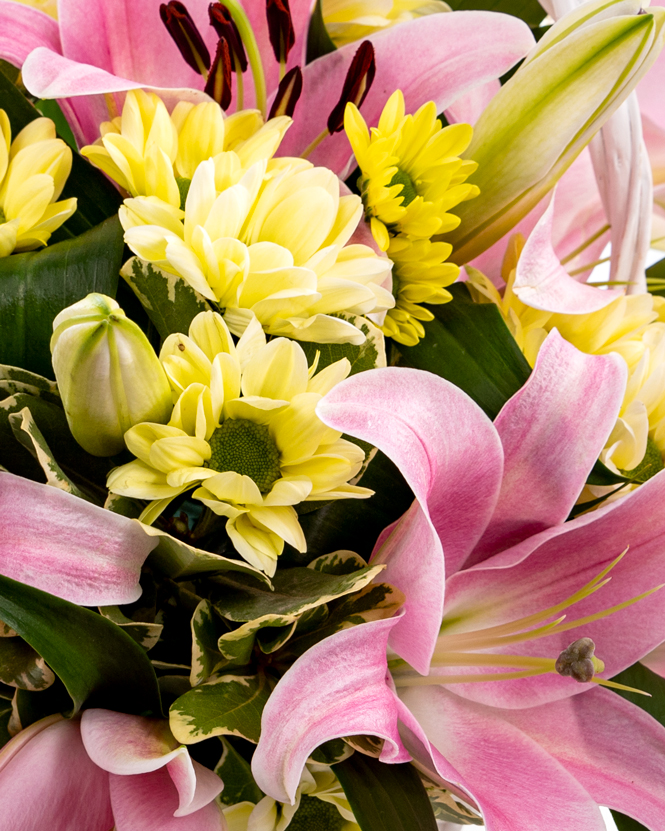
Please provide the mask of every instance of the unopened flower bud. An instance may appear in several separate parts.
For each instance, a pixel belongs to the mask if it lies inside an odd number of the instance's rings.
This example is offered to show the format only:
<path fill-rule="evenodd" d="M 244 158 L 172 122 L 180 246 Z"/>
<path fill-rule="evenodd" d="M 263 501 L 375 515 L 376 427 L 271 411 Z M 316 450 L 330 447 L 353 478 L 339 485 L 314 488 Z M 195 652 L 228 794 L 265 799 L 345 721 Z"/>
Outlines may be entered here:
<path fill-rule="evenodd" d="M 287 61 L 289 53 L 295 42 L 295 33 L 288 0 L 266 0 L 266 11 L 270 41 L 277 61 L 283 64 Z"/>
<path fill-rule="evenodd" d="M 280 116 L 284 116 L 293 117 L 295 108 L 302 92 L 303 80 L 301 68 L 297 66 L 287 72 L 280 83 L 274 100 L 269 113 L 269 119 Z"/>
<path fill-rule="evenodd" d="M 53 323 L 54 333 L 51 340 L 52 362 L 69 425 L 74 437 L 85 450 L 95 456 L 110 456 L 124 449 L 124 433 L 139 422 L 166 423 L 171 415 L 172 401 L 169 383 L 163 368 L 142 330 L 128 318 L 115 300 L 104 295 L 93 293 L 59 313 Z"/>
<path fill-rule="evenodd" d="M 229 45 L 224 37 L 220 37 L 216 53 L 204 91 L 219 104 L 223 110 L 229 109 L 232 99 L 232 65 Z"/>
<path fill-rule="evenodd" d="M 177 0 L 170 0 L 170 2 L 160 5 L 160 14 L 162 21 L 176 44 L 184 59 L 195 71 L 205 76 L 211 64 L 210 55 L 205 43 L 185 5 Z"/>
<path fill-rule="evenodd" d="M 376 68 L 374 48 L 371 42 L 367 40 L 362 43 L 354 56 L 346 76 L 339 101 L 332 111 L 328 119 L 327 126 L 331 134 L 342 130 L 344 126 L 344 112 L 348 103 L 353 103 L 357 108 L 361 106 L 372 85 L 375 75 Z"/>
<path fill-rule="evenodd" d="M 232 56 L 231 67 L 235 72 L 238 67 L 242 73 L 248 69 L 248 63 L 247 58 L 241 37 L 236 24 L 232 16 L 226 6 L 219 2 L 209 4 L 209 16 L 210 22 L 219 37 L 224 38 L 227 42 Z"/>

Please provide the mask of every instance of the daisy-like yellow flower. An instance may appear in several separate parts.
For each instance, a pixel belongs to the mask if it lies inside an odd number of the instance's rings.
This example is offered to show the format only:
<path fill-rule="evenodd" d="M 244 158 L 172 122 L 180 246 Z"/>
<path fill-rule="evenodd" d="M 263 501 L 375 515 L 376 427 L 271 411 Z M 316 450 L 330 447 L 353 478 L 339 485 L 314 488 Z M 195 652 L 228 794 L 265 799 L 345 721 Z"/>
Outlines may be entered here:
<path fill-rule="evenodd" d="M 432 319 L 433 315 L 419 304 L 445 302 L 451 298 L 443 289 L 457 278 L 459 270 L 455 265 L 444 263 L 452 249 L 450 245 L 430 241 L 433 236 L 444 234 L 459 226 L 459 218 L 450 212 L 454 206 L 477 195 L 479 189 L 465 180 L 478 167 L 474 162 L 458 158 L 471 142 L 472 130 L 471 125 L 459 124 L 442 128 L 434 102 L 427 103 L 412 115 L 406 115 L 403 93 L 398 89 L 386 103 L 377 127 L 370 130 L 354 104 L 348 104 L 345 113 L 345 129 L 360 170 L 359 186 L 372 233 L 378 245 L 395 262 L 393 291 L 396 298 L 396 308 L 388 313 L 383 331 L 402 344 L 413 345 L 425 334 L 421 321 Z"/>
<path fill-rule="evenodd" d="M 322 11 L 327 31 L 335 44 L 341 46 L 367 37 L 371 34 L 415 18 L 435 13 L 450 11 L 450 6 L 442 0 L 323 0 Z"/>
<path fill-rule="evenodd" d="M 183 203 L 192 177 L 200 162 L 212 157 L 219 160 L 220 165 L 239 169 L 248 167 L 258 160 L 271 158 L 292 121 L 286 117 L 276 117 L 265 123 L 258 110 L 243 110 L 228 117 L 224 116 L 218 104 L 210 102 L 195 105 L 189 102 L 179 101 L 171 115 L 158 95 L 140 90 L 132 90 L 127 93 L 122 115 L 101 125 L 101 137 L 94 144 L 82 148 L 81 153 L 132 196 L 154 196 L 177 208 Z"/>
<path fill-rule="evenodd" d="M 152 197 L 128 199 L 119 211 L 127 244 L 138 257 L 163 270 L 183 277 L 195 290 L 225 310 L 225 320 L 233 333 L 240 336 L 255 315 L 268 333 L 312 342 L 364 343 L 365 335 L 339 314 L 360 315 L 382 311 L 394 305 L 392 293 L 382 285 L 389 279 L 391 262 L 365 245 L 348 243 L 362 217 L 362 203 L 356 195 L 340 196 L 340 180 L 329 170 L 292 157 L 258 161 L 245 171 L 228 166 L 223 158 L 204 161 L 196 168 L 183 212 Z"/>
<path fill-rule="evenodd" d="M 57 202 L 71 170 L 72 152 L 65 142 L 57 138 L 54 123 L 48 118 L 37 118 L 21 130 L 12 143 L 10 122 L 5 111 L 0 109 L 0 258 L 15 252 L 29 251 L 47 244 L 51 234 L 76 212 L 77 200 L 72 198 Z"/>
<path fill-rule="evenodd" d="M 174 391 L 175 407 L 167 425 L 150 423 L 135 425 L 124 435 L 127 446 L 138 459 L 113 470 L 107 480 L 110 492 L 152 501 L 140 518 L 151 524 L 175 496 L 194 488 L 193 497 L 227 520 L 226 529 L 235 548 L 248 562 L 272 576 L 285 541 L 302 551 L 307 548 L 294 506 L 300 502 L 369 497 L 373 492 L 348 483 L 361 469 L 365 453 L 356 445 L 341 438 L 341 433 L 325 426 L 314 413 L 319 399 L 348 375 L 351 366 L 345 358 L 314 374 L 300 345 L 282 337 L 267 343 L 259 321 L 253 320 L 236 346 L 226 325 L 218 313 L 204 311 L 193 320 L 188 335 L 171 335 L 165 342 L 159 355 Z"/>

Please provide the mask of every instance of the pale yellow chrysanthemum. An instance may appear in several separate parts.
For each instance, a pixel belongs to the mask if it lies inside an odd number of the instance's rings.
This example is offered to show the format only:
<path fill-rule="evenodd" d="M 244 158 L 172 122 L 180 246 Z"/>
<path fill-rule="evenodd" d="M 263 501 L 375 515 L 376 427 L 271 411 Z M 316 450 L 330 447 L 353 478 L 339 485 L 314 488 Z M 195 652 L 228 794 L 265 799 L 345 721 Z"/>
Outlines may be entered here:
<path fill-rule="evenodd" d="M 314 374 L 300 345 L 282 337 L 267 343 L 261 325 L 254 319 L 236 346 L 220 314 L 204 311 L 193 320 L 188 335 L 171 335 L 165 342 L 159 355 L 174 391 L 175 405 L 168 425 L 145 423 L 134 426 L 125 435 L 126 445 L 138 459 L 112 471 L 107 482 L 111 493 L 152 501 L 140 518 L 150 524 L 177 495 L 195 488 L 192 496 L 217 514 L 228 518 L 226 529 L 235 548 L 248 562 L 272 576 L 285 541 L 302 551 L 307 548 L 294 506 L 300 502 L 369 497 L 373 492 L 347 483 L 358 474 L 365 458 L 362 449 L 341 437 L 341 433 L 325 426 L 314 413 L 318 400 L 349 374 L 350 364 L 345 358 Z"/>
<path fill-rule="evenodd" d="M 22 4 L 30 6 L 47 14 L 57 20 L 58 16 L 57 11 L 57 0 L 16 0 Z"/>
<path fill-rule="evenodd" d="M 618 353 L 628 366 L 628 383 L 616 425 L 601 456 L 602 461 L 615 472 L 632 471 L 640 465 L 651 443 L 665 457 L 665 299 L 649 294 L 621 296 L 601 310 L 586 315 L 556 314 L 531 308 L 522 303 L 513 291 L 517 263 L 524 241 L 517 235 L 510 242 L 501 273 L 507 285 L 501 295 L 487 277 L 469 267 L 469 286 L 478 299 L 495 303 L 499 308 L 510 330 L 531 366 L 535 363 L 540 348 L 548 333 L 555 327 L 566 340 L 582 351 L 591 354 Z"/>
<path fill-rule="evenodd" d="M 363 343 L 365 337 L 359 329 L 337 316 L 344 313 L 359 315 L 382 311 L 395 305 L 391 292 L 382 286 L 390 274 L 391 262 L 364 245 L 347 244 L 362 217 L 362 203 L 357 196 L 339 196 L 340 182 L 332 172 L 301 159 L 282 158 L 254 163 L 247 171 L 223 169 L 214 158 L 200 164 L 193 177 L 184 213 L 153 197 L 126 200 L 119 213 L 128 246 L 142 259 L 165 271 L 182 276 L 195 290 L 225 310 L 225 318 L 233 334 L 240 335 L 254 315 L 258 318 L 267 333 L 313 342 Z"/>
<path fill-rule="evenodd" d="M 243 110 L 225 118 L 217 103 L 209 102 L 196 105 L 188 102 L 179 102 L 171 114 L 157 95 L 140 90 L 131 90 L 127 94 L 121 117 L 101 125 L 101 136 L 95 144 L 82 148 L 81 153 L 133 196 L 154 196 L 175 207 L 180 207 L 192 177 L 199 163 L 213 157 L 221 168 L 244 169 L 261 159 L 268 159 L 273 156 L 292 121 L 286 117 L 273 118 L 265 124 L 258 110 Z"/>
<path fill-rule="evenodd" d="M 366 38 L 371 34 L 415 18 L 435 13 L 450 11 L 450 7 L 442 0 L 322 0 L 322 11 L 327 30 L 334 43 L 339 46 Z"/>
<path fill-rule="evenodd" d="M 12 142 L 10 122 L 5 111 L 0 109 L 0 257 L 8 256 L 13 252 L 29 251 L 47 244 L 51 234 L 76 212 L 77 200 L 72 198 L 57 202 L 71 170 L 72 152 L 65 142 L 57 138 L 54 124 L 49 118 L 38 118 L 28 124 Z"/>

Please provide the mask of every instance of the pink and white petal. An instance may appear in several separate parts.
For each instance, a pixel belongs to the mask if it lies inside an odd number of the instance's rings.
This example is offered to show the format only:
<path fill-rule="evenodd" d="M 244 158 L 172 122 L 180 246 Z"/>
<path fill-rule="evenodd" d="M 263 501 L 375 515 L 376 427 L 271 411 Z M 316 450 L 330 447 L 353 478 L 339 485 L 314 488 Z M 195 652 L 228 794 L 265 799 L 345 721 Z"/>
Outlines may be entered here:
<path fill-rule="evenodd" d="M 451 106 L 457 99 L 477 86 L 499 78 L 531 49 L 534 43 L 530 29 L 520 20 L 511 16 L 488 12 L 470 11 L 451 14 L 437 14 L 412 20 L 368 37 L 375 49 L 376 75 L 373 85 L 361 109 L 365 120 L 374 127 L 389 96 L 398 88 L 403 92 L 408 113 L 433 99 L 439 112 Z M 358 45 L 349 44 L 307 65 L 303 70 L 303 92 L 298 111 L 307 114 L 306 118 L 296 118 L 280 147 L 280 155 L 299 155 L 325 127 L 329 115 L 339 99 L 345 77 Z M 324 164 L 345 179 L 352 152 L 344 132 L 325 139 L 308 158 L 315 164 Z"/>
<path fill-rule="evenodd" d="M 63 54 L 73 61 L 96 66 L 112 74 L 133 80 L 144 86 L 204 88 L 204 79 L 187 65 L 162 22 L 159 15 L 160 0 L 142 0 L 138 3 L 131 0 L 114 0 L 110 3 L 103 0 L 59 0 L 58 11 Z M 197 0 L 186 5 L 213 56 L 217 40 L 214 30 L 209 25 L 207 10 L 208 3 Z"/>
<path fill-rule="evenodd" d="M 42 831 L 47 828 L 51 831 L 107 831 L 114 825 L 109 796 L 108 775 L 90 760 L 81 741 L 78 721 L 68 721 L 56 715 L 35 723 L 20 733 L 0 751 L 0 810 L 3 825 L 8 829 L 24 831 Z"/>
<path fill-rule="evenodd" d="M 665 583 L 665 518 L 661 509 L 665 495 L 665 473 L 659 473 L 623 499 L 538 534 L 472 568 L 452 576 L 446 585 L 446 614 L 442 628 L 445 635 L 447 618 L 456 625 L 454 631 L 468 631 L 508 622 L 546 610 L 562 602 L 589 583 L 629 546 L 627 554 L 612 570 L 610 583 L 565 611 L 567 624 L 602 612 Z M 589 636 L 596 644 L 596 655 L 605 662 L 604 678 L 611 678 L 665 641 L 665 606 L 658 592 L 612 615 L 534 640 L 505 647 L 508 654 L 555 658 L 576 639 Z M 510 709 L 535 706 L 579 694 L 594 686 L 552 674 L 497 682 L 456 684 L 451 689 L 472 700 Z M 550 613 L 549 620 L 560 616 Z"/>
<path fill-rule="evenodd" d="M 147 718 L 104 709 L 93 708 L 84 711 L 81 721 L 81 737 L 89 756 L 97 765 L 110 773 L 121 775 L 129 775 L 147 773 L 163 767 L 179 755 L 184 754 L 188 757 L 187 750 L 176 741 L 171 733 L 167 720 Z"/>
<path fill-rule="evenodd" d="M 474 125 L 488 104 L 501 87 L 499 80 L 495 79 L 474 88 L 464 95 L 460 96 L 445 112 L 446 119 L 450 124 L 457 123 L 466 123 Z"/>
<path fill-rule="evenodd" d="M 38 47 L 45 47 L 56 52 L 61 52 L 60 34 L 58 23 L 47 14 L 12 0 L 0 0 L 0 58 L 20 68 L 32 50 Z"/>
<path fill-rule="evenodd" d="M 627 374 L 625 362 L 618 355 L 594 356 L 580 352 L 553 330 L 546 339 L 539 353 L 535 368 L 526 384 L 505 404 L 494 423 L 502 442 L 504 454 L 504 472 L 499 499 L 493 516 L 482 538 L 467 561 L 468 567 L 551 526 L 564 522 L 583 488 L 587 478 L 615 424 L 624 395 Z"/>
<path fill-rule="evenodd" d="M 315 645 L 299 658 L 280 680 L 263 710 L 260 739 L 252 760 L 252 769 L 256 782 L 262 791 L 276 800 L 293 804 L 303 768 L 307 759 L 316 747 L 328 740 L 350 735 L 364 734 L 377 736 L 386 740 L 384 756 L 393 762 L 408 761 L 409 757 L 402 745 L 398 731 L 398 705 L 396 697 L 386 684 L 387 670 L 386 648 L 389 635 L 398 618 L 368 622 L 338 632 Z"/>
<path fill-rule="evenodd" d="M 570 772 L 588 792 L 596 802 L 627 814 L 653 831 L 665 828 L 665 785 L 662 774 L 665 763 L 665 728 L 645 712 L 607 689 L 600 688 L 547 706 L 506 712 L 502 716 L 533 739 Z"/>
<path fill-rule="evenodd" d="M 215 799 L 223 789 L 224 785 L 221 779 L 211 770 L 191 759 L 186 749 L 182 747 L 182 752 L 167 763 L 166 767 L 173 783 L 178 793 L 179 804 L 174 816 L 187 816 L 201 809 Z"/>
<path fill-rule="evenodd" d="M 139 580 L 141 566 L 157 542 L 144 532 L 140 523 L 105 510 L 56 488 L 40 484 L 3 471 L 0 475 L 0 574 L 43 590 L 74 603 L 88 606 L 126 604 L 136 601 L 141 595 Z"/>
<path fill-rule="evenodd" d="M 226 825 L 222 812 L 215 802 L 211 802 L 199 810 L 184 817 L 175 817 L 179 802 L 177 791 L 166 769 L 162 768 L 153 772 L 131 776 L 109 775 L 110 790 L 116 831 L 225 831 Z"/>
<path fill-rule="evenodd" d="M 665 642 L 664 642 L 651 651 L 641 659 L 641 663 L 657 674 L 665 678 Z"/>
<path fill-rule="evenodd" d="M 552 232 L 554 213 L 554 198 L 534 228 L 526 242 L 518 263 L 513 288 L 515 294 L 526 305 L 536 309 L 565 314 L 581 314 L 594 312 L 605 307 L 624 293 L 622 289 L 601 289 L 579 282 L 569 275 L 554 250 L 552 240 Z"/>
<path fill-rule="evenodd" d="M 418 722 L 430 741 L 457 771 L 482 812 L 487 831 L 514 831 L 518 828 L 533 831 L 580 831 L 604 831 L 605 825 L 596 802 L 569 771 L 527 734 L 502 718 L 501 712 L 481 705 L 475 705 L 439 687 L 408 689 L 400 692 L 400 696 Z"/>

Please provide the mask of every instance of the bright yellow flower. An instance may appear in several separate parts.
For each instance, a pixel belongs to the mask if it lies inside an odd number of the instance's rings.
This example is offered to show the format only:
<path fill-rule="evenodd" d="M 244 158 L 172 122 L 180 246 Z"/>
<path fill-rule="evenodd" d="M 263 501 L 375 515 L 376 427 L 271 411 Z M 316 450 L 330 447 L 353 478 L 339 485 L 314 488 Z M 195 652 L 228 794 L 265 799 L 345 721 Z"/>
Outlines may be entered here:
<path fill-rule="evenodd" d="M 320 398 L 348 375 L 351 366 L 345 358 L 314 374 L 299 344 L 280 337 L 267 344 L 259 321 L 253 320 L 236 346 L 220 314 L 204 311 L 193 320 L 188 335 L 170 335 L 159 354 L 174 392 L 175 405 L 168 425 L 145 423 L 134 426 L 124 435 L 127 446 L 138 459 L 110 472 L 108 489 L 124 496 L 152 500 L 140 518 L 150 524 L 177 495 L 195 488 L 192 496 L 217 514 L 228 518 L 226 529 L 235 548 L 246 561 L 272 575 L 285 541 L 302 551 L 307 548 L 294 506 L 300 502 L 369 497 L 373 492 L 347 483 L 359 473 L 364 460 L 363 450 L 320 422 L 314 411 Z"/>
<path fill-rule="evenodd" d="M 365 38 L 371 34 L 418 17 L 441 12 L 450 11 L 450 7 L 442 0 L 323 0 L 322 7 L 324 21 L 329 34 L 334 43 L 339 46 Z"/>
<path fill-rule="evenodd" d="M 71 169 L 72 152 L 65 142 L 57 138 L 54 124 L 49 118 L 38 118 L 28 124 L 12 142 L 10 122 L 4 110 L 0 110 L 0 258 L 15 252 L 29 251 L 47 244 L 52 232 L 58 228 L 76 211 L 77 200 L 72 198 L 57 202 Z"/>
<path fill-rule="evenodd" d="M 345 113 L 345 129 L 361 172 L 359 184 L 367 218 L 376 242 L 395 263 L 393 272 L 396 307 L 387 314 L 383 332 L 404 345 L 414 345 L 425 333 L 420 321 L 433 319 L 433 315 L 419 303 L 445 303 L 452 297 L 443 289 L 457 278 L 460 269 L 444 262 L 452 251 L 452 246 L 440 242 L 430 243 L 431 236 L 444 234 L 456 228 L 460 220 L 449 211 L 461 202 L 477 196 L 479 188 L 464 181 L 477 167 L 474 162 L 458 158 L 471 141 L 472 127 L 464 123 L 442 128 L 433 102 L 429 102 L 412 115 L 406 115 L 403 93 L 398 89 L 386 103 L 377 127 L 370 130 L 354 104 L 348 104 Z"/>
<path fill-rule="evenodd" d="M 332 172 L 301 159 L 283 158 L 258 161 L 245 171 L 211 159 L 200 164 L 193 177 L 184 213 L 151 196 L 127 200 L 119 212 L 127 244 L 140 258 L 165 271 L 182 276 L 196 291 L 226 310 L 225 319 L 233 333 L 240 336 L 255 314 L 267 333 L 313 342 L 364 343 L 365 335 L 338 314 L 362 315 L 382 311 L 395 305 L 391 292 L 381 286 L 390 274 L 391 262 L 364 245 L 347 244 L 362 217 L 362 205 L 358 196 L 339 196 L 339 180 Z"/>
<path fill-rule="evenodd" d="M 225 118 L 217 103 L 209 102 L 196 105 L 188 102 L 179 102 L 170 116 L 164 103 L 157 95 L 140 90 L 132 90 L 127 93 L 122 115 L 101 125 L 101 136 L 95 144 L 82 148 L 81 153 L 133 196 L 154 196 L 177 208 L 181 205 L 194 172 L 200 162 L 212 157 L 221 165 L 244 168 L 261 159 L 271 158 L 291 123 L 291 118 L 279 117 L 264 123 L 258 110 L 244 110 Z"/>
<path fill-rule="evenodd" d="M 486 277 L 474 269 L 469 268 L 469 286 L 480 300 L 495 302 L 528 362 L 533 366 L 543 341 L 553 328 L 557 328 L 561 335 L 580 350 L 589 354 L 618 353 L 626 362 L 629 372 L 627 387 L 616 425 L 601 456 L 603 462 L 616 472 L 634 470 L 646 455 L 649 438 L 661 455 L 665 455 L 665 299 L 649 294 L 621 296 L 600 311 L 584 315 L 556 314 L 531 308 L 522 303 L 513 291 L 517 263 L 524 240 L 517 235 L 510 242 L 501 273 L 507 285 L 502 295 Z"/>
<path fill-rule="evenodd" d="M 32 7 L 47 14 L 57 20 L 57 0 L 17 0 L 18 2 Z"/>

